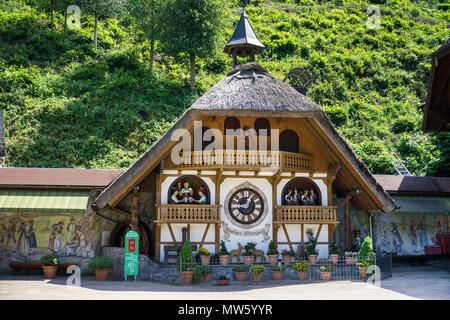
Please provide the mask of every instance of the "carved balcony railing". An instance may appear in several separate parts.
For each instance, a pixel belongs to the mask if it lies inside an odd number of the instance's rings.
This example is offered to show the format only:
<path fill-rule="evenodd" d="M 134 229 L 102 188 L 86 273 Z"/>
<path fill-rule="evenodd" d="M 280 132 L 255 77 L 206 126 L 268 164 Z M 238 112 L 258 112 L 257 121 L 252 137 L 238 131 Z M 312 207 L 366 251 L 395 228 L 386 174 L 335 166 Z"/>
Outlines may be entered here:
<path fill-rule="evenodd" d="M 177 166 L 184 168 L 206 167 L 215 168 L 228 168 L 232 169 L 241 168 L 247 169 L 264 167 L 268 168 L 272 167 L 277 169 L 279 168 L 287 170 L 300 170 L 313 171 L 313 156 L 308 154 L 286 152 L 282 151 L 236 150 L 213 150 L 211 151 L 197 151 L 185 152 L 181 154 L 181 163 Z"/>
<path fill-rule="evenodd" d="M 157 209 L 157 216 L 156 223 L 220 223 L 220 205 L 189 205 L 163 204 L 156 205 Z"/>
<path fill-rule="evenodd" d="M 336 216 L 336 206 L 276 206 L 276 212 L 275 223 L 291 224 L 304 223 L 333 224 L 338 224 Z"/>

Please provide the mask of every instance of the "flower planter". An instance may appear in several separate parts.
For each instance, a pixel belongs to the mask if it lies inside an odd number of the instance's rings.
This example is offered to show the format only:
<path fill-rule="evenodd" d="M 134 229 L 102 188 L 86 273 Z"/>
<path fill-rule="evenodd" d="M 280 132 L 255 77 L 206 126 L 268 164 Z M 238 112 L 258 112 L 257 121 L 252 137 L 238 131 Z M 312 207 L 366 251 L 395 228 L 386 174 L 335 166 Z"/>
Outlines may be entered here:
<path fill-rule="evenodd" d="M 317 264 L 317 259 L 318 255 L 309 255 L 308 258 L 309 263 L 312 264 Z"/>
<path fill-rule="evenodd" d="M 182 284 L 191 284 L 193 281 L 193 271 L 182 271 L 181 273 L 180 271 L 181 283 Z"/>
<path fill-rule="evenodd" d="M 223 266 L 225 266 L 229 264 L 230 259 L 230 255 L 220 255 L 219 258 L 220 264 Z"/>
<path fill-rule="evenodd" d="M 109 270 L 109 268 L 104 268 L 100 269 L 95 269 L 96 280 L 99 281 L 105 281 L 107 278 Z"/>
<path fill-rule="evenodd" d="M 307 278 L 307 272 L 297 272 L 298 278 L 300 280 L 306 280 Z"/>
<path fill-rule="evenodd" d="M 246 281 L 247 279 L 248 272 L 234 272 L 234 274 L 236 281 Z"/>
<path fill-rule="evenodd" d="M 56 271 L 57 273 L 58 266 L 46 266 L 42 265 L 44 276 L 45 279 L 53 279 L 56 275 Z"/>
<path fill-rule="evenodd" d="M 320 272 L 321 274 L 321 280 L 325 281 L 329 281 L 331 277 L 331 272 Z"/>
<path fill-rule="evenodd" d="M 201 255 L 200 256 L 201 264 L 204 265 L 208 265 L 210 264 L 210 260 L 211 256 Z"/>
<path fill-rule="evenodd" d="M 221 286 L 228 285 L 229 285 L 230 281 L 229 279 L 216 279 L 216 284 Z"/>
<path fill-rule="evenodd" d="M 286 265 L 290 265 L 292 264 L 293 256 L 289 255 L 283 255 L 283 260 L 285 264 Z"/>
<path fill-rule="evenodd" d="M 200 282 L 205 283 L 206 283 L 210 282 L 212 274 L 213 273 L 210 273 L 206 274 L 202 276 L 201 275 Z"/>
<path fill-rule="evenodd" d="M 281 271 L 272 271 L 273 280 L 281 280 L 282 278 L 283 272 Z"/>
<path fill-rule="evenodd" d="M 338 264 L 339 259 L 339 255 L 337 254 L 330 254 L 329 257 L 333 264 Z"/>
<path fill-rule="evenodd" d="M 263 277 L 263 273 L 259 273 L 257 274 L 253 274 L 253 281 L 256 283 L 258 283 L 262 281 Z"/>
<path fill-rule="evenodd" d="M 358 259 L 357 257 L 345 257 L 345 260 L 346 264 L 356 264 Z"/>
<path fill-rule="evenodd" d="M 274 265 L 278 263 L 278 255 L 268 255 L 269 260 L 269 264 L 272 265 Z"/>
<path fill-rule="evenodd" d="M 246 265 L 252 265 L 254 261 L 254 256 L 243 256 L 245 266 Z"/>
<path fill-rule="evenodd" d="M 366 280 L 367 278 L 367 273 L 366 275 L 367 267 L 358 267 L 359 272 L 361 279 Z"/>

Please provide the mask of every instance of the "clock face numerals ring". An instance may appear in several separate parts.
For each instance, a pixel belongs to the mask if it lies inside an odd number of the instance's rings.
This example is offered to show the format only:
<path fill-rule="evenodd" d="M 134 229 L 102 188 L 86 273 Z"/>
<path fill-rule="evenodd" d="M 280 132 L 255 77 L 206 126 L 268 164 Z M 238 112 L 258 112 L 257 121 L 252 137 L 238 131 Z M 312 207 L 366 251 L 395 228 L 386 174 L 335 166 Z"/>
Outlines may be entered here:
<path fill-rule="evenodd" d="M 232 218 L 238 222 L 242 224 L 248 225 L 254 223 L 260 219 L 264 212 L 264 201 L 261 195 L 256 191 L 250 188 L 241 188 L 232 194 L 229 200 L 228 206 L 228 210 Z"/>

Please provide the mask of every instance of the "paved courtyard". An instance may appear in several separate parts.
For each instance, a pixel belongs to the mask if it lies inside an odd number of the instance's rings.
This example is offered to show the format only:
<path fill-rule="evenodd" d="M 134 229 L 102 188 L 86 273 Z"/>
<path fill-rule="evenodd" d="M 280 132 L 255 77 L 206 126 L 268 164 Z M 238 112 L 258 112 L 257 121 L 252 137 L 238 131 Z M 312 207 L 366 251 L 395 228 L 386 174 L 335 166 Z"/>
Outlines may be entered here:
<path fill-rule="evenodd" d="M 28 299 L 155 299 L 168 299 L 173 300 L 196 299 L 203 300 L 216 299 L 220 300 L 295 299 L 351 299 L 368 300 L 391 299 L 450 299 L 450 267 L 448 263 L 423 266 L 395 266 L 393 270 L 393 277 L 382 281 L 381 288 L 366 283 L 349 281 L 322 283 L 300 283 L 296 281 L 284 281 L 280 284 L 270 280 L 263 285 L 234 285 L 226 287 L 218 287 L 214 285 L 198 285 L 181 287 L 176 285 L 151 282 L 124 282 L 116 281 L 98 282 L 90 277 L 82 277 L 81 287 L 69 287 L 65 285 L 67 277 L 60 276 L 52 280 L 43 280 L 41 276 L 20 276 L 0 275 L 0 299 Z"/>

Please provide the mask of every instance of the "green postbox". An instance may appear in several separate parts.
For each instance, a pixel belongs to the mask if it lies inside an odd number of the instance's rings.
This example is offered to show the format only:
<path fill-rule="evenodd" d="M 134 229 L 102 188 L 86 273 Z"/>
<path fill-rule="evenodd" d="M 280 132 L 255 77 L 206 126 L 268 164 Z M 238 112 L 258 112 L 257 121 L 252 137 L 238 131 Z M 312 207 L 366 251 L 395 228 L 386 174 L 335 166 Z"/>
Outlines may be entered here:
<path fill-rule="evenodd" d="M 138 273 L 139 265 L 138 267 L 139 257 L 139 236 L 137 232 L 133 231 L 126 232 L 125 241 L 125 251 L 124 264 L 124 268 L 125 282 L 128 276 L 134 276 L 136 281 Z"/>

